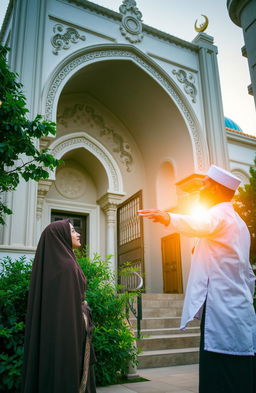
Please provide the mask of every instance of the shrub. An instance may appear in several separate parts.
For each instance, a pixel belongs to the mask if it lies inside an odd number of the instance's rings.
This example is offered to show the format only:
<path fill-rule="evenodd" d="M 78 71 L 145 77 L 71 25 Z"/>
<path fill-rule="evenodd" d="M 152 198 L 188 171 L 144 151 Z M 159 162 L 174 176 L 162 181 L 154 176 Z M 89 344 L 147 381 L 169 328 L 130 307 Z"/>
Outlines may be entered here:
<path fill-rule="evenodd" d="M 0 367 L 0 392 L 6 392 L 16 393 L 20 392 L 22 362 L 23 358 L 23 349 L 26 307 L 27 307 L 27 298 L 32 264 L 27 262 L 25 257 L 21 257 L 20 259 L 13 261 L 8 257 L 1 259 L 0 276 L 0 338 L 1 342 Z"/>
<path fill-rule="evenodd" d="M 105 385 L 114 383 L 127 373 L 130 360 L 135 363 L 137 354 L 133 344 L 134 338 L 128 325 L 125 321 L 125 307 L 128 297 L 126 293 L 117 295 L 117 287 L 113 284 L 115 280 L 109 269 L 109 258 L 102 260 L 99 255 L 95 255 L 93 259 L 79 254 L 78 260 L 88 280 L 86 298 L 91 307 L 95 326 L 93 341 L 97 359 L 95 367 L 97 385 Z M 0 370 L 0 392 L 9 393 L 16 393 L 20 392 L 23 352 L 26 308 L 30 276 L 33 263 L 27 261 L 24 256 L 14 261 L 7 257 L 1 260 L 0 275 L 0 337 L 1 341 Z"/>
<path fill-rule="evenodd" d="M 126 321 L 126 304 L 130 295 L 125 292 L 117 295 L 118 287 L 114 284 L 115 278 L 111 272 L 109 267 L 110 257 L 103 261 L 99 255 L 95 255 L 92 261 L 86 256 L 79 255 L 77 259 L 88 281 L 86 294 L 86 298 L 92 310 L 93 319 L 95 327 L 94 331 L 93 340 L 97 361 L 95 369 L 97 385 L 106 385 L 115 383 L 119 381 L 120 377 L 124 377 L 128 370 L 129 362 L 136 363 L 137 355 L 134 345 L 135 338 L 131 332 L 131 329 Z"/>

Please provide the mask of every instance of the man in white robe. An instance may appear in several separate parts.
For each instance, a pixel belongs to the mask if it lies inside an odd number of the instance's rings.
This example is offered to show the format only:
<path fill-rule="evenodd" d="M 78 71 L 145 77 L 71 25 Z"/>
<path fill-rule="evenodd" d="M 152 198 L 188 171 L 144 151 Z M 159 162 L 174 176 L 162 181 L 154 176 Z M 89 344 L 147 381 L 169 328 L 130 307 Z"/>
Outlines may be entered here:
<path fill-rule="evenodd" d="M 168 226 L 173 231 L 189 236 L 199 238 L 196 245 L 192 256 L 190 273 L 184 303 L 180 328 L 185 329 L 187 324 L 195 318 L 201 319 L 200 367 L 199 372 L 199 393 L 256 393 L 256 318 L 253 302 L 255 278 L 249 259 L 250 235 L 246 224 L 234 210 L 231 201 L 236 189 L 240 185 L 240 180 L 230 173 L 219 167 L 212 165 L 209 169 L 204 180 L 204 186 L 200 191 L 200 201 L 209 207 L 206 213 L 197 217 L 170 213 L 154 209 L 140 210 L 139 215 Z"/>

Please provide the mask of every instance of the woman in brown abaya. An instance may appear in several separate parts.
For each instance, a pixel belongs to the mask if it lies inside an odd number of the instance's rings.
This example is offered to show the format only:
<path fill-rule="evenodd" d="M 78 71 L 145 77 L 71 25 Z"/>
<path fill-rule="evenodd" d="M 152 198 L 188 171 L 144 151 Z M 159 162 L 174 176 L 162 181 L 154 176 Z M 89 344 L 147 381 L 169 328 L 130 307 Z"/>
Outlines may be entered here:
<path fill-rule="evenodd" d="M 95 359 L 91 343 L 92 329 L 91 315 L 87 304 L 84 300 L 86 285 L 86 279 L 74 256 L 73 249 L 80 246 L 80 237 L 68 220 L 52 222 L 42 233 L 37 249 L 31 277 L 26 324 L 22 393 L 96 393 L 93 365 Z"/>

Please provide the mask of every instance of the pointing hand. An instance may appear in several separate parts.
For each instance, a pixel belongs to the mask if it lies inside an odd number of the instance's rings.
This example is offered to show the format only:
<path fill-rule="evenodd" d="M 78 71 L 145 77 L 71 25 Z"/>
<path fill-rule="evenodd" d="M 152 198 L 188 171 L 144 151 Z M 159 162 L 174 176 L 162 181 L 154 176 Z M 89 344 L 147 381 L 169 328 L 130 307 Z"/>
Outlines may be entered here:
<path fill-rule="evenodd" d="M 163 224 L 167 226 L 170 222 L 170 217 L 167 212 L 155 209 L 146 209 L 144 210 L 140 210 L 138 211 L 138 215 L 142 217 L 145 217 L 152 220 L 154 222 L 158 222 Z"/>

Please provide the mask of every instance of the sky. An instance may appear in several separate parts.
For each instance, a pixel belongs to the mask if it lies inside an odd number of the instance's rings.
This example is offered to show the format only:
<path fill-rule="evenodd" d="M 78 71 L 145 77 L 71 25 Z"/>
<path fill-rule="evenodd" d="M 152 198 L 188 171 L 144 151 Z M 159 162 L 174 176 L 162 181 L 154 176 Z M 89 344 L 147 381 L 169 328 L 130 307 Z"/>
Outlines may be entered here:
<path fill-rule="evenodd" d="M 247 91 L 247 86 L 251 83 L 247 59 L 241 55 L 241 49 L 244 45 L 243 33 L 242 29 L 235 25 L 229 17 L 225 0 L 136 0 L 137 6 L 142 13 L 142 19 L 144 23 L 170 34 L 191 42 L 197 34 L 194 29 L 194 24 L 197 18 L 200 25 L 203 20 L 202 14 L 207 15 L 209 19 L 209 26 L 205 32 L 214 37 L 214 42 L 218 49 L 218 61 L 224 113 L 225 116 L 230 118 L 236 122 L 242 129 L 246 133 L 256 135 L 256 113 L 253 96 L 250 96 Z M 93 2 L 118 12 L 122 0 L 94 0 Z M 0 26 L 1 26 L 8 0 L 0 0 Z"/>

